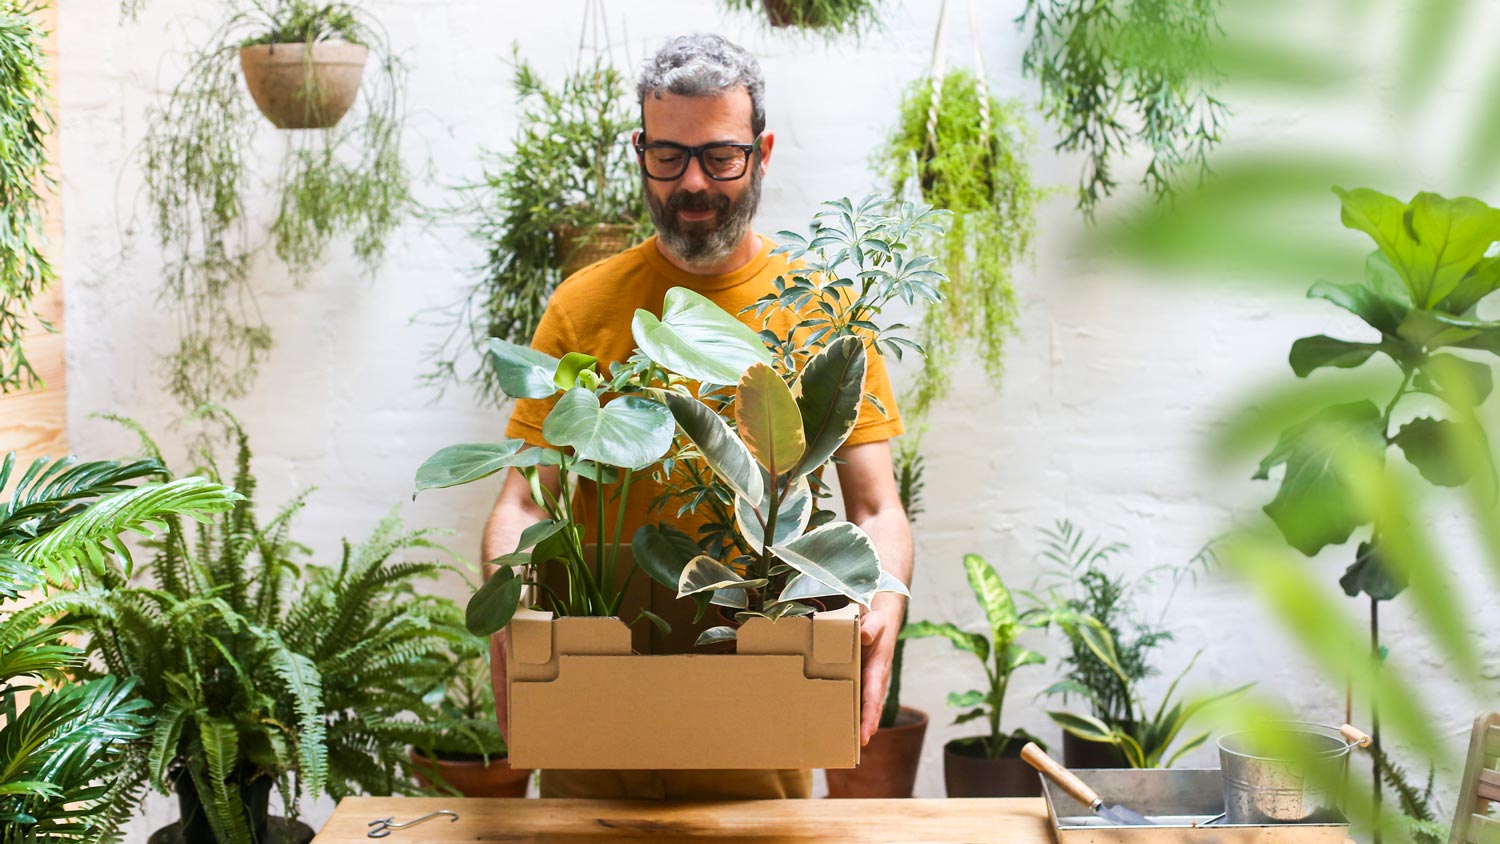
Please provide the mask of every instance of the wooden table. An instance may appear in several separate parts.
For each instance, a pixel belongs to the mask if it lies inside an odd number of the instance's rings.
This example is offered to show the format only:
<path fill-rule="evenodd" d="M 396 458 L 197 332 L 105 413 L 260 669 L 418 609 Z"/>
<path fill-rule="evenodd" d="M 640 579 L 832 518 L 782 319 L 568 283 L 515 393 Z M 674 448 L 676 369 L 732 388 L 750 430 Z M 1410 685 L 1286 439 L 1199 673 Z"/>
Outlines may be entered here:
<path fill-rule="evenodd" d="M 781 800 L 693 803 L 603 800 L 351 797 L 342 801 L 313 844 L 356 844 L 418 842 L 538 842 L 542 844 L 596 844 L 603 841 L 710 842 L 717 844 L 770 844 L 774 842 L 829 842 L 855 844 L 862 842 L 910 842 L 962 844 L 1049 844 L 1052 840 L 1043 799 Z M 367 838 L 372 820 L 394 816 L 397 823 L 440 809 L 451 809 L 460 815 L 458 822 L 441 816 L 379 840 Z"/>

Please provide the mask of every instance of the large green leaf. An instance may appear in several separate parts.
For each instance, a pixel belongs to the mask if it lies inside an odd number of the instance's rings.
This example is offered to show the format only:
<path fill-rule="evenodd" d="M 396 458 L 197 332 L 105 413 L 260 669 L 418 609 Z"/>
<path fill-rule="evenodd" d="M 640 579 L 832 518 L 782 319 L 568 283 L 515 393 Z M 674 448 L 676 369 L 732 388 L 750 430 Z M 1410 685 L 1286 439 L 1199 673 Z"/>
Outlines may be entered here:
<path fill-rule="evenodd" d="M 1450 422 L 1429 417 L 1419 417 L 1402 426 L 1393 439 L 1394 444 L 1400 447 L 1408 460 L 1431 483 L 1442 486 L 1461 486 L 1473 475 L 1473 466 L 1464 461 L 1455 440 L 1459 436 L 1456 426 Z"/>
<path fill-rule="evenodd" d="M 1384 335 L 1395 336 L 1399 326 L 1411 308 L 1410 304 L 1369 285 L 1341 285 L 1319 280 L 1309 289 L 1308 297 L 1326 300 L 1356 315 Z"/>
<path fill-rule="evenodd" d="M 740 497 L 749 501 L 752 506 L 759 507 L 765 495 L 761 475 L 745 445 L 721 417 L 699 400 L 679 393 L 663 391 L 660 395 L 682 431 L 694 445 L 713 471 Z"/>
<path fill-rule="evenodd" d="M 1297 377 L 1305 377 L 1315 370 L 1324 367 L 1353 368 L 1362 364 L 1376 352 L 1384 348 L 1383 344 L 1359 343 L 1341 340 L 1324 335 L 1317 335 L 1298 339 L 1293 343 L 1289 355 L 1289 363 Z"/>
<path fill-rule="evenodd" d="M 1461 197 L 1451 200 L 1429 192 L 1420 193 L 1408 204 L 1370 189 L 1335 190 L 1342 200 L 1342 218 L 1345 226 L 1368 233 L 1400 275 L 1416 307 L 1432 308 L 1447 297 L 1485 260 L 1484 252 L 1500 237 L 1500 212 L 1473 198 Z M 1494 270 L 1478 268 L 1483 274 Z"/>
<path fill-rule="evenodd" d="M 700 382 L 727 385 L 737 383 L 745 369 L 756 363 L 770 365 L 770 354 L 761 338 L 746 325 L 700 294 L 684 288 L 675 287 L 666 292 L 660 320 L 645 309 L 636 310 L 632 324 L 632 334 L 638 348 L 657 364 L 668 370 Z"/>
<path fill-rule="evenodd" d="M 1351 564 L 1340 578 L 1339 582 L 1346 595 L 1355 597 L 1362 593 L 1378 601 L 1393 599 L 1406 589 L 1408 582 L 1404 572 L 1386 563 L 1377 546 L 1368 542 L 1361 542 L 1357 550 L 1355 562 Z"/>
<path fill-rule="evenodd" d="M 925 621 L 910 621 L 900 630 L 899 638 L 903 640 L 940 637 L 948 639 L 956 648 L 975 655 L 982 661 L 987 661 L 990 653 L 989 641 L 982 635 L 963 631 L 951 623 L 937 623 Z"/>
<path fill-rule="evenodd" d="M 634 534 L 631 545 L 635 562 L 651 579 L 664 586 L 674 589 L 678 588 L 682 573 L 689 562 L 702 553 L 701 549 L 691 537 L 676 528 L 664 523 L 645 524 Z"/>
<path fill-rule="evenodd" d="M 535 465 L 536 455 L 525 458 L 517 458 L 526 443 L 520 439 L 506 439 L 498 442 L 462 444 L 445 447 L 428 458 L 416 472 L 415 492 L 438 488 L 444 488 L 471 482 L 491 475 L 506 467 L 522 465 Z"/>
<path fill-rule="evenodd" d="M 881 570 L 878 556 L 869 537 L 852 523 L 839 522 L 817 528 L 786 543 L 772 547 L 776 557 L 794 569 L 836 589 L 838 593 L 861 605 L 868 606 L 879 587 Z"/>
<path fill-rule="evenodd" d="M 1263 508 L 1292 546 L 1310 556 L 1326 545 L 1345 542 L 1355 528 L 1369 520 L 1344 476 L 1350 461 L 1369 460 L 1383 462 L 1386 444 L 1380 410 L 1368 400 L 1327 407 L 1307 420 L 1284 431 L 1273 451 L 1262 460 L 1254 478 L 1266 479 L 1271 468 L 1285 463 L 1285 474 L 1275 498 Z"/>
<path fill-rule="evenodd" d="M 558 359 L 539 351 L 492 337 L 488 344 L 490 359 L 496 374 L 496 382 L 507 397 L 521 399 L 534 399 L 551 397 L 559 390 L 555 380 L 560 363 Z"/>
<path fill-rule="evenodd" d="M 866 372 L 866 352 L 862 339 L 856 336 L 843 336 L 833 341 L 805 364 L 796 386 L 795 395 L 802 419 L 806 448 L 800 471 L 811 472 L 824 464 L 844 443 L 854 428 L 863 398 Z"/>
<path fill-rule="evenodd" d="M 712 595 L 711 603 L 722 606 L 744 609 L 748 606 L 748 595 L 745 589 L 762 587 L 768 582 L 763 578 L 746 579 L 740 576 L 727 566 L 706 555 L 701 555 L 691 560 L 683 569 L 678 585 L 678 597 L 708 594 Z"/>
<path fill-rule="evenodd" d="M 1451 354 L 1439 353 L 1431 356 L 1420 366 L 1413 382 L 1417 389 L 1437 395 L 1457 407 L 1471 407 L 1483 402 L 1493 390 L 1494 373 L 1491 366 L 1485 363 L 1464 359 Z"/>
<path fill-rule="evenodd" d="M 1403 340 L 1420 349 L 1435 349 L 1449 346 L 1481 350 L 1500 355 L 1500 322 L 1479 320 L 1457 317 L 1429 310 L 1414 309 L 1407 314 L 1398 328 L 1398 333 Z"/>
<path fill-rule="evenodd" d="M 995 649 L 1007 649 L 1017 633 L 1015 629 L 1019 619 L 1013 597 L 992 566 L 977 554 L 966 554 L 963 561 L 970 587 L 985 613 L 991 629 Z"/>
<path fill-rule="evenodd" d="M 543 435 L 549 443 L 562 447 L 571 447 L 578 458 L 624 468 L 639 469 L 658 461 L 670 448 L 675 429 L 671 413 L 660 403 L 635 396 L 621 396 L 601 407 L 598 396 L 585 388 L 574 388 L 563 395 L 543 422 Z"/>
<path fill-rule="evenodd" d="M 793 395 L 782 379 L 769 365 L 757 363 L 747 369 L 738 384 L 736 401 L 734 407 L 738 432 L 749 451 L 773 480 L 794 467 L 806 452 L 806 441 L 800 411 Z"/>
<path fill-rule="evenodd" d="M 580 373 L 587 371 L 597 372 L 598 361 L 596 357 L 577 352 L 570 352 L 561 359 L 554 374 L 553 383 L 560 389 L 567 390 L 579 386 L 578 382 Z"/>
<path fill-rule="evenodd" d="M 523 579 L 511 566 L 503 566 L 496 571 L 471 598 L 466 608 L 466 626 L 472 634 L 482 637 L 492 635 L 508 625 L 519 605 L 524 585 Z"/>
<path fill-rule="evenodd" d="M 810 487 L 805 478 L 798 478 L 779 502 L 773 536 L 768 542 L 762 522 L 768 520 L 768 514 L 762 514 L 744 498 L 736 496 L 734 508 L 737 528 L 752 548 L 782 544 L 802 534 L 806 529 L 812 516 L 814 501 Z"/>
<path fill-rule="evenodd" d="M 1066 732 L 1084 740 L 1098 743 L 1119 744 L 1119 733 L 1095 717 L 1084 714 L 1056 711 L 1047 713 L 1054 722 Z"/>

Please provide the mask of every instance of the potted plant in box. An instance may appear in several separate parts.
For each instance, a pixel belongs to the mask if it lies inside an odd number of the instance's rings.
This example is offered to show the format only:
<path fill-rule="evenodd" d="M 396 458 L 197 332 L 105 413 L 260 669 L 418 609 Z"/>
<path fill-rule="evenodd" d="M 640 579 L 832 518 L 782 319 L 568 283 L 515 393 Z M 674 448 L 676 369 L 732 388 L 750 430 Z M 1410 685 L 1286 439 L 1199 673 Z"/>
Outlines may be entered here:
<path fill-rule="evenodd" d="M 929 257 L 911 254 L 905 238 L 941 226 L 942 214 L 923 206 L 871 198 L 857 206 L 844 199 L 818 215 L 810 237 L 784 232 L 784 251 L 808 262 L 752 308 L 762 313 L 789 308 L 803 318 L 785 333 L 755 332 L 696 293 L 679 287 L 667 292 L 661 316 L 638 310 L 632 327 L 638 350 L 626 363 L 604 372 L 593 357 L 575 352 L 560 359 L 494 339 L 490 344 L 497 379 L 508 396 L 558 399 L 542 428 L 550 447 L 522 450 L 520 441 L 450 447 L 433 456 L 418 472 L 417 489 L 463 484 L 512 466 L 533 478 L 533 499 L 552 516 L 525 531 L 516 552 L 494 561 L 501 566 L 469 603 L 470 629 L 484 636 L 512 623 L 510 667 L 539 658 L 537 676 L 557 677 L 552 639 L 575 634 L 552 628 L 553 615 L 520 610 L 523 588 L 534 587 L 556 615 L 604 615 L 621 606 L 620 575 L 628 582 L 638 570 L 697 603 L 700 615 L 712 604 L 736 610 L 733 622 L 702 632 L 700 645 L 738 640 L 741 652 L 757 653 L 780 634 L 771 633 L 775 622 L 806 623 L 823 598 L 836 596 L 864 605 L 880 591 L 905 589 L 883 572 L 869 538 L 847 521 L 813 525 L 813 476 L 844 442 L 864 400 L 865 329 L 894 298 L 931 301 L 942 279 Z M 668 525 L 644 525 L 631 540 L 632 560 L 621 554 L 618 520 L 613 538 L 606 533 L 604 484 L 596 484 L 599 543 L 588 553 L 570 507 L 569 469 L 607 481 L 618 475 L 621 513 L 632 475 L 665 460 L 700 459 L 733 511 L 728 543 L 707 550 Z M 853 686 L 859 677 L 853 614 L 832 614 L 839 628 L 813 637 L 830 644 L 822 657 Z M 723 743 L 698 764 L 779 767 L 757 742 L 741 741 L 738 758 Z M 569 578 L 560 590 L 538 577 L 537 567 L 560 559 Z M 553 495 L 536 481 L 541 464 L 562 468 L 562 494 Z M 875 327 L 870 341 L 898 353 L 911 342 Z M 609 766 L 596 746 L 591 752 L 557 767 Z M 518 711 L 524 708 L 512 696 L 512 753 L 519 757 Z M 616 757 L 628 765 L 652 767 L 637 748 Z M 516 640 L 537 627 L 541 651 Z M 569 625 L 565 630 L 605 632 L 608 627 Z M 841 659 L 832 641 L 848 636 Z M 642 616 L 663 627 L 663 620 L 643 611 Z M 513 694 L 519 680 L 509 671 Z"/>
<path fill-rule="evenodd" d="M 949 694 L 948 705 L 969 710 L 954 719 L 957 725 L 984 718 L 989 728 L 985 735 L 949 741 L 944 747 L 945 779 L 948 797 L 1040 796 L 1040 782 L 1035 773 L 1018 755 L 1026 742 L 1042 742 L 1021 728 L 1006 734 L 1000 729 L 1003 704 L 1012 674 L 1020 668 L 1045 662 L 1043 656 L 1018 644 L 1018 638 L 1025 630 L 1043 628 L 1050 619 L 1035 612 L 1019 613 L 1012 595 L 995 571 L 982 557 L 971 553 L 963 558 L 969 584 L 988 621 L 989 635 L 967 632 L 948 622 L 938 623 L 923 621 L 909 623 L 901 633 L 903 639 L 938 637 L 947 638 L 954 647 L 978 658 L 984 668 L 987 688 Z"/>
<path fill-rule="evenodd" d="M 469 638 L 455 645 L 452 656 L 456 669 L 453 679 L 430 694 L 427 702 L 436 709 L 447 729 L 433 733 L 411 747 L 409 754 L 417 782 L 422 788 L 454 792 L 467 797 L 525 797 L 533 771 L 511 769 L 507 759 L 507 747 L 496 720 L 493 692 L 489 677 L 488 650 L 480 640 Z"/>

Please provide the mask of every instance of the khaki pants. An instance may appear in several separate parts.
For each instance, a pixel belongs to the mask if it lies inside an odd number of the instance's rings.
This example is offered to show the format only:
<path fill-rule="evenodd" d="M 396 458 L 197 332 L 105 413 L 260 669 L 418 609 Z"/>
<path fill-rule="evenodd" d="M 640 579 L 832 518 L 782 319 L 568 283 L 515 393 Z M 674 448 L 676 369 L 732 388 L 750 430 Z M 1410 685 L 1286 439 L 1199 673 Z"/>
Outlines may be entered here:
<path fill-rule="evenodd" d="M 542 770 L 539 790 L 544 798 L 634 799 L 692 801 L 774 799 L 782 798 L 805 799 L 811 797 L 812 775 L 811 770 L 634 770 L 626 771 L 604 770 Z"/>

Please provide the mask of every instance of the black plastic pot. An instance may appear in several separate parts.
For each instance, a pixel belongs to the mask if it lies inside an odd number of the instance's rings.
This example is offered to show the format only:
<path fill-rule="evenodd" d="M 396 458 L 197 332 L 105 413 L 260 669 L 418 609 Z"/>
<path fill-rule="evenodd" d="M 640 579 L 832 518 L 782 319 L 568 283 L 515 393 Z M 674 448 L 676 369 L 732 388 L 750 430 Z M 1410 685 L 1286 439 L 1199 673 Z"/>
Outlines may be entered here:
<path fill-rule="evenodd" d="M 1062 743 L 1063 762 L 1069 769 L 1122 769 L 1130 766 L 1123 752 L 1117 745 L 1100 742 L 1091 742 L 1064 731 Z"/>
<path fill-rule="evenodd" d="M 268 807 L 272 778 L 262 777 L 238 783 L 240 798 L 247 811 L 252 840 L 269 844 L 308 844 L 314 836 L 314 831 L 304 823 L 292 823 L 283 818 L 269 816 Z M 149 844 L 218 844 L 207 820 L 200 797 L 191 778 L 184 771 L 174 779 L 174 787 L 177 794 L 180 818 L 178 822 L 156 831 L 148 838 Z"/>
<path fill-rule="evenodd" d="M 974 797 L 1036 797 L 1042 794 L 1040 776 L 1036 770 L 1018 757 L 1024 741 L 1011 741 L 1002 757 L 993 760 L 987 757 L 983 739 L 978 737 L 950 741 L 944 747 L 944 777 L 947 796 L 955 798 Z"/>

